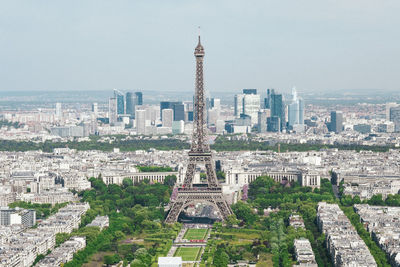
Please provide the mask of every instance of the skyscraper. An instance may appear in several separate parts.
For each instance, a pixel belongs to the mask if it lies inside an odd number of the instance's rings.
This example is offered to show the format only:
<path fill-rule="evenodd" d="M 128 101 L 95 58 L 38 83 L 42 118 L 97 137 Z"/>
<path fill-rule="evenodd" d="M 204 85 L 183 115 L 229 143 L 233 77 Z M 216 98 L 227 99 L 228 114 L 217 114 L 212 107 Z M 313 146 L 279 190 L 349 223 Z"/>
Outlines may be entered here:
<path fill-rule="evenodd" d="M 127 92 L 126 95 L 126 114 L 132 115 L 130 116 L 133 117 L 135 116 L 135 98 L 133 93 L 131 92 Z"/>
<path fill-rule="evenodd" d="M 280 124 L 280 130 L 282 130 L 284 126 L 285 122 L 285 112 L 283 102 L 282 94 L 276 94 L 274 93 L 276 92 L 272 91 L 270 96 L 271 100 L 270 101 L 271 117 L 273 117 L 275 116 L 279 118 Z"/>
<path fill-rule="evenodd" d="M 62 114 L 63 116 L 62 111 L 62 104 L 58 102 L 57 104 L 56 102 L 56 113 L 55 111 L 57 119 L 61 120 L 62 118 Z"/>
<path fill-rule="evenodd" d="M 398 107 L 391 107 L 390 110 L 390 122 L 391 120 L 394 124 L 395 129 L 393 130 L 396 132 L 400 132 L 400 106 L 396 106 Z"/>
<path fill-rule="evenodd" d="M 182 104 L 182 102 L 175 102 L 167 101 L 164 101 L 160 102 L 160 111 L 161 121 L 162 119 L 162 110 L 165 109 L 174 109 L 174 105 L 177 104 Z"/>
<path fill-rule="evenodd" d="M 173 117 L 173 110 L 171 109 L 163 109 L 162 112 L 162 126 L 165 127 L 172 127 Z"/>
<path fill-rule="evenodd" d="M 257 94 L 257 90 L 255 89 L 243 89 L 243 94 L 239 94 L 235 95 L 234 101 L 235 103 L 235 114 L 234 114 L 236 118 L 240 118 L 242 113 L 243 114 L 244 114 L 251 117 L 251 122 L 252 124 L 256 124 L 258 120 L 258 112 L 260 109 L 260 95 Z"/>
<path fill-rule="evenodd" d="M 146 110 L 136 110 L 135 119 L 136 123 L 136 127 L 137 133 L 138 135 L 142 135 L 146 134 Z"/>
<path fill-rule="evenodd" d="M 274 94 L 274 89 L 267 89 L 267 96 L 268 97 L 264 98 L 264 109 L 270 109 L 271 107 L 271 94 Z"/>
<path fill-rule="evenodd" d="M 94 102 L 96 103 L 92 103 L 92 112 L 95 116 L 96 118 L 98 114 L 98 103 Z"/>
<path fill-rule="evenodd" d="M 114 125 L 117 121 L 117 115 L 118 117 L 117 110 L 117 99 L 115 98 L 110 98 L 109 101 L 109 115 L 108 113 L 109 119 L 109 123 L 110 125 Z"/>
<path fill-rule="evenodd" d="M 141 92 L 135 92 L 135 96 L 136 100 L 135 104 L 141 106 L 139 105 L 143 105 L 143 93 Z"/>
<path fill-rule="evenodd" d="M 342 132 L 343 128 L 343 113 L 340 111 L 332 111 L 331 114 L 331 120 L 330 127 L 330 131 L 337 133 L 338 133 Z"/>
<path fill-rule="evenodd" d="M 268 112 L 265 110 L 263 110 L 258 112 L 258 120 L 257 129 L 259 133 L 265 133 L 267 130 L 267 122 Z"/>
<path fill-rule="evenodd" d="M 270 132 L 280 132 L 281 130 L 281 126 L 280 117 L 277 116 L 267 117 L 267 131 Z"/>
<path fill-rule="evenodd" d="M 240 118 L 240 114 L 244 113 L 243 112 L 243 101 L 244 95 L 242 94 L 236 94 L 234 98 L 234 114 L 236 118 Z"/>
<path fill-rule="evenodd" d="M 256 124 L 258 121 L 258 112 L 260 109 L 260 95 L 256 94 L 244 94 L 243 101 L 243 114 L 244 114 L 251 117 L 251 122 L 252 124 Z"/>
<path fill-rule="evenodd" d="M 304 123 L 304 103 L 302 99 L 297 96 L 297 92 L 295 87 L 292 90 L 292 103 L 288 105 L 288 122 L 289 128 L 294 129 L 292 128 L 296 125 L 303 125 Z"/>
<path fill-rule="evenodd" d="M 221 108 L 220 101 L 220 99 L 215 98 L 211 98 L 210 105 L 208 109 L 207 110 L 207 123 L 209 126 L 212 125 L 216 125 L 217 120 L 219 120 Z"/>
<path fill-rule="evenodd" d="M 400 105 L 395 102 L 389 102 L 391 103 L 386 103 L 386 120 L 390 121 L 391 120 L 390 117 L 390 109 L 394 107 L 400 106 Z"/>
<path fill-rule="evenodd" d="M 243 94 L 257 94 L 257 89 L 243 89 Z"/>
<path fill-rule="evenodd" d="M 124 97 L 123 93 L 118 90 L 114 89 L 114 98 L 116 98 L 117 104 L 117 114 L 125 114 L 125 108 Z"/>
<path fill-rule="evenodd" d="M 180 103 L 181 104 L 175 104 L 173 105 L 174 117 L 174 121 L 184 121 L 185 119 L 185 113 L 184 104 Z"/>

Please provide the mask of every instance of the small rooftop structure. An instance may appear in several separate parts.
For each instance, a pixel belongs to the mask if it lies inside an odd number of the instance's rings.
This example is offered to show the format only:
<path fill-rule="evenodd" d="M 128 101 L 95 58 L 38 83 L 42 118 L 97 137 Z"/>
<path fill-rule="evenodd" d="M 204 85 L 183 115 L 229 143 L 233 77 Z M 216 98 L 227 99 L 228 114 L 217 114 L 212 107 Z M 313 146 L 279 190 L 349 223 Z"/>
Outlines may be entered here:
<path fill-rule="evenodd" d="M 158 267 L 182 267 L 182 258 L 180 257 L 159 257 L 158 260 Z"/>

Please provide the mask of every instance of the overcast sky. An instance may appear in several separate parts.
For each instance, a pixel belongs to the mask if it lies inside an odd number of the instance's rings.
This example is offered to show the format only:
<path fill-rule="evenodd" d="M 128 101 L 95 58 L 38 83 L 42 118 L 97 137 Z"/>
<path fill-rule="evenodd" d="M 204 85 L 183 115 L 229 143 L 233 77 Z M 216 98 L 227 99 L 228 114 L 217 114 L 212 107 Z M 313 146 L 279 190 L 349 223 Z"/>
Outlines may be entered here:
<path fill-rule="evenodd" d="M 179 91 L 193 90 L 195 61 L 193 51 L 197 41 L 197 26 L 201 26 L 202 42 L 205 48 L 205 85 L 211 92 L 238 91 L 242 88 L 256 88 L 260 90 L 272 88 L 288 92 L 294 84 L 301 91 L 330 91 L 338 89 L 364 89 L 400 90 L 400 0 L 195 0 L 129 0 L 57 1 L 53 0 L 41 1 L 0 0 L 0 90 L 105 90 L 113 88 L 128 89 Z"/>

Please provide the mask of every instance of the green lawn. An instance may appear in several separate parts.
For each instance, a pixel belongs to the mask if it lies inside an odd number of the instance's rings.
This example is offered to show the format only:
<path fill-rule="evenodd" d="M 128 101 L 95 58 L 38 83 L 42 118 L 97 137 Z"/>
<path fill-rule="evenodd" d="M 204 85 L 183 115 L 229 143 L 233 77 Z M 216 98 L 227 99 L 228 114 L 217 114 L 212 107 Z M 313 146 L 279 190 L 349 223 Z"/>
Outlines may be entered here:
<path fill-rule="evenodd" d="M 179 247 L 176 251 L 174 256 L 177 257 L 182 257 L 182 261 L 194 261 L 198 260 L 202 248 L 200 247 Z"/>
<path fill-rule="evenodd" d="M 184 239 L 191 240 L 198 240 L 205 239 L 206 235 L 207 235 L 208 229 L 189 229 L 185 232 Z"/>

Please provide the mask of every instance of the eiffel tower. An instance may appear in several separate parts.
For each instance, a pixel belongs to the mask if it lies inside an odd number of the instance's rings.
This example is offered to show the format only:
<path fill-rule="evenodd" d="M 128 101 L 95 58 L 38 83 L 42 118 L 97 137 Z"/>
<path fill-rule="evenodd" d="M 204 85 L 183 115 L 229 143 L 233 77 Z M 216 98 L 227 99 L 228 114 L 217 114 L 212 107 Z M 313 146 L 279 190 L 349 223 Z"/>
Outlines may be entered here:
<path fill-rule="evenodd" d="M 219 185 L 216 175 L 214 163 L 209 145 L 207 141 L 206 129 L 204 92 L 203 75 L 203 61 L 205 53 L 200 41 L 200 34 L 198 40 L 198 44 L 195 50 L 194 55 L 196 59 L 196 80 L 195 84 L 194 123 L 191 149 L 189 153 L 189 161 L 183 185 L 178 188 L 176 199 L 172 202 L 172 206 L 166 219 L 166 223 L 173 223 L 177 221 L 179 215 L 187 206 L 199 203 L 204 203 L 213 206 L 219 213 L 223 220 L 233 213 L 225 200 L 222 193 L 222 189 Z M 196 166 L 199 164 L 204 164 L 206 169 L 207 183 L 207 187 L 194 187 L 193 182 Z"/>

